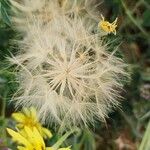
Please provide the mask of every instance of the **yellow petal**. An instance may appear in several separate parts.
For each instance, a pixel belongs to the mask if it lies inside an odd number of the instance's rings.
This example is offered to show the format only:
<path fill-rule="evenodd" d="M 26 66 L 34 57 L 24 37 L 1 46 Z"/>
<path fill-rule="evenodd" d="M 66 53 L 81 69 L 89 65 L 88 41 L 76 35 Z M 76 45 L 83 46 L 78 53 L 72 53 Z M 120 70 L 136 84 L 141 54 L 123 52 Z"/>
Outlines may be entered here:
<path fill-rule="evenodd" d="M 33 107 L 30 108 L 31 117 L 37 120 L 37 116 L 36 109 Z"/>
<path fill-rule="evenodd" d="M 47 129 L 43 127 L 42 128 L 42 134 L 44 138 L 51 138 L 52 137 L 52 133 Z"/>
<path fill-rule="evenodd" d="M 107 21 L 105 21 L 105 17 L 104 19 L 103 15 L 101 15 L 102 19 L 99 23 L 98 25 L 99 27 L 100 28 L 104 31 L 109 34 L 110 33 L 114 33 L 112 34 L 116 35 L 116 31 L 117 23 L 116 25 L 118 18 L 117 18 L 111 23 Z"/>
<path fill-rule="evenodd" d="M 26 127 L 24 128 L 28 136 L 28 139 L 36 149 L 36 150 L 40 150 L 41 148 L 45 149 L 45 144 L 43 139 L 38 130 L 34 127 L 32 131 L 29 127 Z"/>
<path fill-rule="evenodd" d="M 25 138 L 20 134 L 19 133 L 14 131 L 11 129 L 7 128 L 7 132 L 12 136 L 12 139 L 20 144 L 21 144 L 27 147 L 32 147 L 30 143 L 28 142 L 26 138 Z"/>
<path fill-rule="evenodd" d="M 117 24 L 118 18 L 119 17 L 117 17 L 112 24 L 112 25 L 116 25 L 117 28 L 116 22 Z"/>
<path fill-rule="evenodd" d="M 44 144 L 44 141 L 38 130 L 34 127 L 33 129 L 33 133 L 35 137 L 39 139 L 39 141 L 43 142 Z"/>
<path fill-rule="evenodd" d="M 31 114 L 30 109 L 24 108 L 23 107 L 23 112 L 27 117 L 31 117 Z"/>
<path fill-rule="evenodd" d="M 36 128 L 33 129 L 33 133 L 34 133 L 35 140 L 37 141 L 37 150 L 39 150 L 39 148 L 45 149 L 45 144 L 44 141 L 42 137 Z M 38 147 L 40 147 L 38 148 Z"/>
<path fill-rule="evenodd" d="M 23 123 L 20 123 L 16 124 L 16 126 L 19 130 L 20 129 L 24 128 L 24 124 Z"/>
<path fill-rule="evenodd" d="M 16 121 L 21 123 L 25 121 L 25 115 L 21 113 L 13 113 L 12 116 Z"/>
<path fill-rule="evenodd" d="M 19 132 L 22 136 L 28 140 L 28 136 L 25 130 L 24 129 L 24 128 L 19 131 Z"/>

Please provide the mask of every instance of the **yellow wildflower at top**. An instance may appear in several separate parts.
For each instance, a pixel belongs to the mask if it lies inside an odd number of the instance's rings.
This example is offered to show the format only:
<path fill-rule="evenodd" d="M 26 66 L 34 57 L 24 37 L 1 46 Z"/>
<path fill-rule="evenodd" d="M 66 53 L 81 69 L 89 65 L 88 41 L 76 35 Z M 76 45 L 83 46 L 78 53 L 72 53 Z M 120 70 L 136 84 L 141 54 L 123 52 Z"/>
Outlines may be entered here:
<path fill-rule="evenodd" d="M 20 150 L 71 150 L 70 147 L 64 148 L 59 148 L 59 149 L 52 147 L 54 146 L 50 147 L 46 147 L 44 142 L 43 138 L 39 132 L 36 127 L 33 127 L 33 129 L 30 128 L 25 126 L 23 130 L 21 132 L 19 131 L 17 132 L 11 129 L 7 128 L 8 133 L 12 136 L 13 141 L 19 144 L 19 146 L 17 146 L 17 149 Z M 58 147 L 59 145 L 62 142 L 58 142 Z"/>
<path fill-rule="evenodd" d="M 39 122 L 36 111 L 36 109 L 32 107 L 29 109 L 25 108 L 24 107 L 22 112 L 14 113 L 13 112 L 12 117 L 17 121 L 17 125 L 18 129 L 22 129 L 26 126 L 30 128 L 31 129 L 33 129 L 35 126 L 39 132 L 42 136 L 42 137 L 47 138 L 48 138 L 52 137 L 52 133 L 47 129 L 43 127 L 42 126 Z"/>
<path fill-rule="evenodd" d="M 112 34 L 116 35 L 116 31 L 117 23 L 116 25 L 118 18 L 115 19 L 114 22 L 111 23 L 107 21 L 105 21 L 105 19 L 103 15 L 101 15 L 102 19 L 99 23 L 98 26 L 103 30 L 109 34 L 110 33 L 114 33 Z"/>

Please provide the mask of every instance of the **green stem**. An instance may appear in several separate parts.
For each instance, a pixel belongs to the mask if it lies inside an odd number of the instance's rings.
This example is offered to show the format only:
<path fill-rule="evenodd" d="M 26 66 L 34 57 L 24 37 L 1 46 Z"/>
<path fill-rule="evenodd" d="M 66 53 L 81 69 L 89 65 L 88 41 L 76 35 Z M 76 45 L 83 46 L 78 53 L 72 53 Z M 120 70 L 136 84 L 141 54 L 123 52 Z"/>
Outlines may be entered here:
<path fill-rule="evenodd" d="M 123 0 L 121 0 L 122 5 L 125 11 L 125 12 L 130 20 L 136 25 L 143 34 L 144 35 L 147 37 L 149 37 L 149 36 L 139 23 L 136 21 L 132 15 L 131 11 L 129 10 Z"/>
<path fill-rule="evenodd" d="M 61 137 L 52 147 L 54 150 L 57 150 L 64 141 L 73 133 L 79 130 L 76 128 L 74 129 L 69 132 L 68 132 Z"/>
<path fill-rule="evenodd" d="M 136 137 L 141 138 L 141 134 L 136 130 L 135 124 L 132 119 L 127 116 L 123 111 L 119 111 L 119 112 L 123 117 L 130 127 L 132 131 L 132 132 Z"/>
<path fill-rule="evenodd" d="M 6 104 L 6 102 L 4 98 L 2 101 L 2 107 L 1 114 L 2 118 L 5 118 L 5 114 Z"/>
<path fill-rule="evenodd" d="M 150 120 L 149 122 L 146 130 L 141 144 L 138 150 L 148 150 L 150 147 Z"/>
<path fill-rule="evenodd" d="M 140 118 L 140 120 L 141 122 L 145 120 L 150 117 L 150 111 L 148 111 L 144 116 Z"/>
<path fill-rule="evenodd" d="M 5 130 L 7 125 L 7 121 L 5 117 L 6 107 L 6 99 L 8 91 L 7 88 L 4 94 L 4 96 L 5 97 L 1 98 L 2 104 L 1 112 L 0 116 L 1 114 L 1 118 L 3 121 L 3 125 L 2 123 L 1 131 L 2 135 L 1 136 L 4 141 L 5 144 L 7 142 L 6 138 L 7 134 L 6 136 L 6 130 Z"/>
<path fill-rule="evenodd" d="M 7 88 L 6 91 L 4 95 L 4 98 L 1 98 L 2 103 L 1 116 L 3 118 L 5 118 L 5 114 L 6 106 L 6 100 L 7 92 Z"/>

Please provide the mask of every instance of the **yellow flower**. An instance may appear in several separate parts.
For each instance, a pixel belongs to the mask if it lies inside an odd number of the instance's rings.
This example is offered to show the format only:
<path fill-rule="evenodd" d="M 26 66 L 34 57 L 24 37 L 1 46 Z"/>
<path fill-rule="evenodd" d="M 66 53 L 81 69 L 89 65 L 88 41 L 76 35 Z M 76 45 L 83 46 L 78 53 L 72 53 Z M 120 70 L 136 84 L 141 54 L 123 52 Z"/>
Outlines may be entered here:
<path fill-rule="evenodd" d="M 24 134 L 20 134 L 22 133 L 18 131 L 19 132 L 14 131 L 11 129 L 7 128 L 8 133 L 12 136 L 13 140 L 13 141 L 17 142 L 20 146 L 16 147 L 19 149 L 17 150 L 46 150 L 44 141 L 41 135 L 38 130 L 37 130 L 34 126 L 32 131 L 31 128 L 27 127 L 24 127 Z"/>
<path fill-rule="evenodd" d="M 42 126 L 39 122 L 38 118 L 37 117 L 36 109 L 32 107 L 29 109 L 25 108 L 24 107 L 22 112 L 14 113 L 13 112 L 12 116 L 17 122 L 17 126 L 19 129 L 23 129 L 26 126 L 30 128 L 31 129 L 33 129 L 35 126 L 39 132 L 42 136 L 42 137 L 47 138 L 53 137 L 52 136 L 51 132 L 47 129 L 43 127 Z"/>
<path fill-rule="evenodd" d="M 58 144 L 55 144 L 53 148 L 53 146 L 51 147 L 46 147 L 44 142 L 43 138 L 39 132 L 36 127 L 33 127 L 33 129 L 30 128 L 25 126 L 23 130 L 21 132 L 19 131 L 17 132 L 11 129 L 7 128 L 8 133 L 12 136 L 13 141 L 18 143 L 20 145 L 16 148 L 19 150 L 71 150 L 70 147 L 64 148 L 60 148 L 58 149 L 54 147 L 58 147 L 62 142 L 63 141 L 58 141 Z"/>
<path fill-rule="evenodd" d="M 109 34 L 110 33 L 114 33 L 112 34 L 116 35 L 116 31 L 117 23 L 116 25 L 118 18 L 115 19 L 114 22 L 111 23 L 107 21 L 106 22 L 103 15 L 101 15 L 102 19 L 99 23 L 99 25 L 98 26 L 103 30 Z"/>

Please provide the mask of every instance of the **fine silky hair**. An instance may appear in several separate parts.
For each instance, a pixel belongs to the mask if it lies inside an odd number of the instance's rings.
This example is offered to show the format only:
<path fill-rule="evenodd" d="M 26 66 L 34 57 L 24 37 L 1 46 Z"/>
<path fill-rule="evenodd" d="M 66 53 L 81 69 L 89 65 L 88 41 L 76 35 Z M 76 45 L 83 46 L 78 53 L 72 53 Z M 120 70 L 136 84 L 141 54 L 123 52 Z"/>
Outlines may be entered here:
<path fill-rule="evenodd" d="M 120 95 L 123 85 L 123 81 L 128 75 L 126 72 L 126 65 L 123 60 L 115 55 L 116 48 L 110 52 L 109 43 L 104 42 L 103 40 L 107 33 L 105 33 L 98 28 L 98 24 L 100 17 L 97 16 L 96 5 L 90 5 L 94 1 L 78 0 L 50 0 L 24 0 L 21 4 L 14 0 L 10 1 L 14 8 L 13 21 L 15 29 L 22 33 L 23 38 L 17 41 L 19 48 L 18 54 L 14 55 L 9 59 L 11 63 L 16 65 L 17 77 L 19 84 L 18 90 L 13 96 L 16 107 L 28 107 L 33 106 L 37 109 L 38 115 L 42 122 L 56 125 L 62 128 L 69 128 L 81 125 L 87 126 L 91 124 L 93 125 L 96 120 L 104 121 L 110 111 L 121 103 L 118 101 L 123 98 Z"/>

